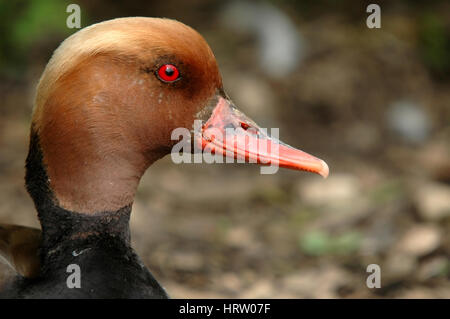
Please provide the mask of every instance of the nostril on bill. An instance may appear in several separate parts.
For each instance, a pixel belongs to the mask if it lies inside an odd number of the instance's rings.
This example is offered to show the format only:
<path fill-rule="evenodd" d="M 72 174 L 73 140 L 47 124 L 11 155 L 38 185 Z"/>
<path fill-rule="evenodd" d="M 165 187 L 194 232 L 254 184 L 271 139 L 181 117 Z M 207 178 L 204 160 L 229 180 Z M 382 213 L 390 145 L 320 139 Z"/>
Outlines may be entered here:
<path fill-rule="evenodd" d="M 250 125 L 244 122 L 241 122 L 240 124 L 241 128 L 245 129 L 243 130 L 249 130 L 247 129 L 251 126 Z"/>

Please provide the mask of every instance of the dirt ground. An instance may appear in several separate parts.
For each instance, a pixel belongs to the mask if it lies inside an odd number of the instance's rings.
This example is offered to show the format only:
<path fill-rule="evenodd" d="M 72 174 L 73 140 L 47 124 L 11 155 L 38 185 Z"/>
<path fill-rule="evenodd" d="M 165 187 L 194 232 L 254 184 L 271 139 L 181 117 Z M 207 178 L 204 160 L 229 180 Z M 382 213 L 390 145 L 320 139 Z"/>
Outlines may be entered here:
<path fill-rule="evenodd" d="M 133 245 L 146 264 L 173 298 L 450 298 L 450 75 L 433 71 L 420 55 L 420 9 L 400 5 L 384 12 L 380 30 L 370 30 L 356 17 L 334 10 L 311 9 L 307 17 L 290 1 L 281 1 L 280 10 L 288 14 L 305 41 L 304 56 L 295 71 L 283 77 L 274 78 L 263 72 L 257 61 L 258 45 L 251 33 L 231 31 L 219 23 L 221 9 L 196 0 L 197 9 L 175 6 L 174 0 L 139 11 L 131 5 L 101 11 L 102 3 L 95 5 L 82 2 L 95 21 L 116 16 L 138 15 L 174 17 L 194 26 L 209 42 L 220 64 L 226 90 L 238 106 L 263 127 L 280 127 L 280 139 L 325 160 L 330 165 L 330 177 L 326 179 L 306 173 L 281 169 L 275 175 L 261 175 L 258 166 L 243 164 L 175 164 L 167 157 L 153 165 L 142 179 L 134 205 L 131 222 Z M 24 188 L 24 162 L 27 153 L 29 124 L 35 86 L 46 61 L 60 39 L 44 39 L 34 46 L 26 60 L 26 70 L 18 75 L 1 75 L 0 87 L 0 222 L 39 227 L 32 202 Z M 421 109 L 419 120 L 428 124 L 420 138 L 410 138 L 420 130 L 420 126 L 409 135 L 395 123 L 397 109 L 406 110 L 399 118 L 406 119 L 411 109 Z M 369 289 L 366 285 L 369 264 L 378 264 L 381 270 L 381 288 Z M 436 2 L 434 9 L 446 18 L 446 34 L 450 40 L 450 6 Z"/>

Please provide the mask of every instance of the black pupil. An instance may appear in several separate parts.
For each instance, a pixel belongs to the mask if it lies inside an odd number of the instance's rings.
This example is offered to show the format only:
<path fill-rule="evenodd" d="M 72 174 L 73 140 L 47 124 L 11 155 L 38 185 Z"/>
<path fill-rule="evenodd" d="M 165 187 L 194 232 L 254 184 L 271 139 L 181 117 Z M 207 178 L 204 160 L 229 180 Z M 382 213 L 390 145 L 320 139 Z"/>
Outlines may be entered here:
<path fill-rule="evenodd" d="M 174 75 L 175 71 L 173 67 L 169 66 L 165 69 L 165 74 L 170 77 Z"/>

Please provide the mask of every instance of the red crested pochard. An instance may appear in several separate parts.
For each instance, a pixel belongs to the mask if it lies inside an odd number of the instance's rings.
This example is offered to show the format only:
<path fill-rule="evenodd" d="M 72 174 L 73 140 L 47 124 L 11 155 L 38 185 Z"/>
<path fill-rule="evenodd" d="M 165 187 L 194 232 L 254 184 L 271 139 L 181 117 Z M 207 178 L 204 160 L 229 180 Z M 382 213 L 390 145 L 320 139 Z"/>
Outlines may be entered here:
<path fill-rule="evenodd" d="M 250 119 L 237 110 L 224 91 L 216 60 L 210 48 L 200 34 L 182 23 L 168 19 L 135 17 L 110 20 L 84 28 L 66 39 L 53 54 L 38 84 L 30 135 L 29 153 L 26 162 L 26 187 L 34 202 L 43 231 L 24 227 L 0 225 L 0 251 L 9 264 L 15 268 L 17 275 L 0 291 L 0 296 L 14 298 L 168 298 L 167 294 L 150 273 L 130 246 L 129 220 L 134 196 L 142 175 L 153 162 L 170 153 L 177 141 L 171 139 L 172 131 L 178 127 L 192 130 L 195 119 L 203 121 L 201 134 L 193 135 L 191 143 L 224 156 L 243 157 L 246 161 L 277 165 L 283 167 L 314 172 L 326 177 L 329 168 L 323 161 L 269 137 Z M 277 154 L 231 146 L 223 136 L 245 136 L 248 142 L 266 142 L 267 146 L 278 150 Z M 81 287 L 68 287 L 69 265 L 78 265 L 81 276 Z M 208 133 L 212 127 L 217 134 Z"/>

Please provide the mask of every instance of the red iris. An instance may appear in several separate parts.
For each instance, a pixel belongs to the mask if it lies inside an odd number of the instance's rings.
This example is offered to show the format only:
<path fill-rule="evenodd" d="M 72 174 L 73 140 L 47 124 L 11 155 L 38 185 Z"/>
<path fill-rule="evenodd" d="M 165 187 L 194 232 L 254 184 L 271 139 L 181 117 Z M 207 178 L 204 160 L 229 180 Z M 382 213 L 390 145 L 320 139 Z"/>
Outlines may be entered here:
<path fill-rule="evenodd" d="M 160 80 L 161 80 L 165 82 L 172 82 L 178 79 L 179 77 L 179 72 L 177 68 L 174 65 L 170 64 L 166 64 L 161 66 L 158 70 L 157 74 Z"/>

